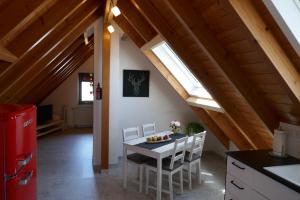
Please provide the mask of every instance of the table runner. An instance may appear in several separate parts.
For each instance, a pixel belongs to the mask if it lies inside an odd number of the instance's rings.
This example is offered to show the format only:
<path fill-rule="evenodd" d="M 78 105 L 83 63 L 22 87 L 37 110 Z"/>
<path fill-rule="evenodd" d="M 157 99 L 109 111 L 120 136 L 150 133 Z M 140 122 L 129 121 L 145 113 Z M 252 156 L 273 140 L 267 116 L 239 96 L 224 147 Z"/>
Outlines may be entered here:
<path fill-rule="evenodd" d="M 177 133 L 179 134 L 173 134 L 169 135 L 171 139 L 172 140 L 164 142 L 156 143 L 147 143 L 145 142 L 134 145 L 136 146 L 148 149 L 150 150 L 155 149 L 168 144 L 175 142 L 176 139 L 178 139 L 182 138 L 186 136 L 185 134 L 181 134 Z"/>

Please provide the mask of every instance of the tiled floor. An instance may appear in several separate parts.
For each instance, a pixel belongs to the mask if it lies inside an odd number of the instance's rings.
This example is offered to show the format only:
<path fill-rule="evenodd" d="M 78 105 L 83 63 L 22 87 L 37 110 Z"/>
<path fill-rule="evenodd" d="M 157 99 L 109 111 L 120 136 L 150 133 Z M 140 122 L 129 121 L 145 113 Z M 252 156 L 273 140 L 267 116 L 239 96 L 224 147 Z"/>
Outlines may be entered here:
<path fill-rule="evenodd" d="M 137 192 L 137 187 L 134 183 L 130 182 L 127 190 L 122 189 L 122 164 L 113 167 L 108 171 L 98 174 L 94 174 L 92 167 L 92 136 L 89 130 L 73 130 L 62 133 L 58 133 L 42 137 L 38 139 L 38 200 L 117 200 L 121 199 L 134 200 L 155 199 L 155 191 L 150 191 L 150 195 L 146 195 L 142 193 Z M 203 182 L 201 185 L 193 184 L 193 190 L 189 191 L 185 185 L 184 195 L 175 194 L 175 199 L 208 200 L 223 200 L 224 194 L 225 160 L 220 157 L 210 153 L 204 153 L 202 163 Z M 167 195 L 163 195 L 163 199 L 169 199 Z"/>

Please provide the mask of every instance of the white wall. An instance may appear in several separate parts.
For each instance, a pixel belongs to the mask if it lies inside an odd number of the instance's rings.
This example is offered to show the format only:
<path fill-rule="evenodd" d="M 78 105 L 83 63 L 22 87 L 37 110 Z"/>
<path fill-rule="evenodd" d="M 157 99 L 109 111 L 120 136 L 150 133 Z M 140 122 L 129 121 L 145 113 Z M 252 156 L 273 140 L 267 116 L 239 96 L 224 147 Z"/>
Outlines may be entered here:
<path fill-rule="evenodd" d="M 198 121 L 198 119 L 193 112 L 158 71 L 130 39 L 120 40 L 120 33 L 117 29 L 112 35 L 112 45 L 111 55 L 114 60 L 111 67 L 110 87 L 111 91 L 110 98 L 110 147 L 109 151 L 110 157 L 110 164 L 117 163 L 118 157 L 122 156 L 122 128 L 136 126 L 140 126 L 145 123 L 154 122 L 156 123 L 157 131 L 168 130 L 170 121 L 174 120 L 178 120 L 185 124 L 192 121 Z M 137 97 L 122 97 L 123 69 L 146 70 L 150 70 L 150 77 L 149 98 Z M 224 148 L 222 148 L 222 144 L 212 134 L 208 133 L 207 141 L 205 145 L 205 150 L 215 150 L 219 153 L 224 154 Z"/>
<path fill-rule="evenodd" d="M 300 159 L 300 126 L 293 125 L 285 123 L 280 123 L 280 129 L 285 131 L 287 134 L 287 152 L 288 154 L 298 158 Z"/>
<path fill-rule="evenodd" d="M 55 115 L 59 115 L 63 119 L 63 106 L 67 106 L 68 113 L 66 122 L 69 127 L 73 127 L 75 121 L 79 121 L 86 124 L 86 126 L 92 126 L 92 105 L 79 105 L 79 90 L 78 73 L 83 72 L 93 73 L 93 67 L 94 65 L 93 60 L 93 56 L 91 56 L 66 80 L 55 90 L 41 103 L 44 104 L 53 104 L 53 111 Z M 80 112 L 80 115 L 74 116 L 75 112 Z M 73 117 L 77 117 L 76 119 Z"/>

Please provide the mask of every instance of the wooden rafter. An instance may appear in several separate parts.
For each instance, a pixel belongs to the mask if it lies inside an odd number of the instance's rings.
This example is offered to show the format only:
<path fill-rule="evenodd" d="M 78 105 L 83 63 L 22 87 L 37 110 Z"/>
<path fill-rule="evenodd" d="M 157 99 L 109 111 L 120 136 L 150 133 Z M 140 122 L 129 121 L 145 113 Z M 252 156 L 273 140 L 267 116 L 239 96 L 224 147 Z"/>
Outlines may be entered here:
<path fill-rule="evenodd" d="M 193 106 L 191 107 L 196 114 L 200 119 L 207 127 L 210 131 L 211 130 L 218 139 L 224 146 L 225 148 L 229 149 L 229 139 L 223 131 L 208 114 L 204 109 L 197 107 L 193 107 Z"/>
<path fill-rule="evenodd" d="M 25 81 L 31 80 L 32 75 L 42 71 L 42 70 L 47 64 L 51 60 L 58 55 L 65 49 L 91 24 L 99 17 L 99 13 L 98 8 L 101 5 L 96 1 L 87 1 L 87 3 L 82 5 L 82 7 L 76 12 L 71 15 L 66 22 L 62 24 L 45 39 L 46 40 L 32 50 L 30 54 L 22 59 L 6 73 L 6 76 L 1 79 L 0 83 L 6 81 L 6 87 L 2 86 L 2 90 L 0 93 L 0 98 L 2 101 L 6 101 L 10 99 L 10 95 L 13 94 L 11 91 L 15 91 L 12 87 L 19 88 L 18 84 L 19 85 L 23 85 Z M 11 80 L 9 77 L 16 77 Z M 26 65 L 30 65 L 30 67 L 25 67 Z M 38 55 L 39 59 L 35 59 Z"/>
<path fill-rule="evenodd" d="M 1 46 L 0 47 L 0 60 L 12 63 L 16 61 L 17 59 L 17 57 L 8 50 L 5 48 Z"/>
<path fill-rule="evenodd" d="M 55 72 L 51 74 L 38 85 L 33 89 L 32 88 L 31 94 L 28 93 L 19 103 L 33 102 L 38 103 L 40 102 L 49 95 L 53 91 L 76 69 L 88 58 L 93 54 L 93 48 L 91 43 L 88 47 L 82 43 L 81 47 L 77 49 L 73 53 L 73 55 L 71 61 L 66 64 L 62 63 Z"/>
<path fill-rule="evenodd" d="M 52 76 L 55 71 L 61 67 L 62 67 L 69 64 L 74 57 L 74 52 L 79 51 L 77 50 L 82 44 L 82 38 L 78 38 L 73 44 L 60 55 L 50 62 L 42 72 L 35 74 L 33 79 L 25 84 L 20 89 L 15 96 L 10 99 L 14 101 L 19 101 L 23 99 L 27 94 L 32 93 L 34 88 L 39 87 L 48 78 Z"/>
<path fill-rule="evenodd" d="M 187 32 L 191 35 L 198 45 L 218 67 L 221 71 L 222 70 L 227 79 L 234 85 L 237 90 L 258 116 L 270 131 L 271 132 L 279 126 L 279 119 L 274 112 L 267 107 L 266 103 L 262 97 L 257 91 L 254 86 L 249 84 L 249 80 L 245 77 L 243 72 L 239 70 L 239 65 L 237 65 L 235 61 L 228 56 L 226 56 L 226 51 L 217 41 L 207 27 L 205 23 L 195 12 L 192 7 L 183 0 L 177 0 L 173 1 L 169 0 L 165 0 L 166 3 L 176 17 L 181 23 L 185 28 Z"/>
<path fill-rule="evenodd" d="M 190 48 L 181 40 L 181 37 L 170 27 L 168 22 L 157 9 L 153 4 L 154 3 L 149 1 L 135 0 L 131 0 L 135 6 L 148 20 L 152 25 L 168 42 L 176 52 L 186 63 L 194 73 L 202 82 L 207 88 L 210 93 L 213 97 L 223 108 L 227 113 L 235 122 L 247 135 L 251 140 L 252 143 L 255 144 L 256 148 L 267 148 L 271 147 L 272 137 L 269 130 L 267 129 L 262 132 L 257 132 L 253 131 L 253 129 L 241 114 L 239 110 L 235 104 L 230 99 L 224 98 L 223 91 L 219 90 L 218 87 L 209 73 L 198 64 L 199 58 L 192 54 L 186 50 Z M 155 1 L 157 3 L 161 1 Z"/>
<path fill-rule="evenodd" d="M 20 56 L 26 53 L 43 41 L 44 38 L 52 32 L 63 23 L 66 23 L 66 20 L 84 4 L 88 4 L 81 0 L 71 0 L 73 1 L 65 0 L 61 0 L 51 7 L 44 13 L 35 21 L 27 27 L 24 31 L 19 34 L 8 44 L 7 43 L 7 48 L 12 52 L 19 57 Z M 26 38 L 26 40 L 23 39 Z"/>
<path fill-rule="evenodd" d="M 245 0 L 241 1 L 237 0 L 229 0 L 230 3 L 235 10 L 241 18 L 244 23 L 248 28 L 266 54 L 286 83 L 292 91 L 296 98 L 300 101 L 300 76 L 298 72 L 295 67 L 286 54 L 279 43 L 276 39 L 272 32 L 268 30 L 267 26 L 250 0 Z"/>
<path fill-rule="evenodd" d="M 131 38 L 138 47 L 142 47 L 145 43 L 146 42 L 133 27 L 131 24 L 129 24 L 125 17 L 124 17 L 122 13 L 121 15 L 115 18 L 114 19 L 114 20 L 118 25 L 121 29 L 126 30 L 126 34 Z"/>
<path fill-rule="evenodd" d="M 1 6 L 0 15 L 0 28 L 1 26 L 0 33 L 0 38 L 2 38 L 15 27 L 23 20 L 40 5 L 44 1 L 42 0 L 32 0 L 12 1 L 10 0 L 6 2 Z"/>
<path fill-rule="evenodd" d="M 240 149 L 238 150 L 244 150 L 255 149 L 255 145 L 250 142 L 252 141 L 238 129 L 231 121 L 226 115 L 225 113 L 222 113 L 210 110 L 206 110 L 207 113 L 224 132 L 229 139 Z"/>
<path fill-rule="evenodd" d="M 26 12 L 22 15 L 25 16 L 17 23 L 18 22 L 13 23 L 15 24 L 13 28 L 2 37 L 1 36 L 0 44 L 4 45 L 5 46 L 9 44 L 14 38 L 26 29 L 31 24 L 35 21 L 50 8 L 59 0 L 45 0 L 42 2 L 36 7 L 35 8 L 36 4 L 28 3 L 25 10 L 23 11 Z M 34 10 L 28 14 L 28 11 L 30 11 L 30 7 Z M 22 1 L 17 3 L 24 3 L 27 1 L 25 0 Z M 40 1 L 38 0 L 34 3 L 39 3 Z M 13 13 L 17 12 L 13 9 Z M 17 14 L 20 16 L 20 13 Z M 11 16 L 11 13 L 7 13 L 10 14 Z"/>
<path fill-rule="evenodd" d="M 55 80 L 55 85 L 42 96 L 38 99 L 37 100 L 36 102 L 40 103 L 43 100 L 49 95 L 67 79 L 73 73 L 85 62 L 87 58 L 88 58 L 93 54 L 93 50 L 90 50 L 88 53 L 84 54 L 81 55 L 81 59 L 76 63 L 70 67 L 68 71 L 65 72 L 60 78 L 59 80 L 58 78 L 56 82 Z"/>
<path fill-rule="evenodd" d="M 135 8 L 131 3 L 128 3 L 128 1 L 120 0 L 118 2 L 118 6 L 120 9 L 124 18 L 126 18 L 128 23 L 130 23 L 135 30 L 137 32 L 138 32 L 141 37 L 147 42 L 154 38 L 157 34 L 156 32 L 147 21 Z"/>
<path fill-rule="evenodd" d="M 35 79 L 37 77 L 46 70 L 48 65 L 47 64 L 60 55 L 73 41 L 81 35 L 84 30 L 98 18 L 98 15 L 99 14 L 95 13 L 74 27 L 76 29 L 72 29 L 69 31 L 71 31 L 69 35 L 62 41 L 46 56 L 38 62 L 31 67 L 33 68 L 30 69 L 20 77 L 18 81 L 15 81 L 14 85 L 10 85 L 12 86 L 6 89 L 9 89 L 6 93 L 2 98 L 11 101 L 18 100 L 16 99 L 22 98 L 22 95 L 27 93 L 29 91 L 25 88 L 31 88 L 31 86 L 30 86 Z M 13 93 L 12 91 L 17 91 Z"/>
<path fill-rule="evenodd" d="M 84 53 L 88 50 L 86 49 L 92 49 L 87 47 L 82 43 L 80 47 L 73 51 L 71 58 L 68 62 L 64 63 L 59 64 L 61 65 L 56 66 L 54 70 L 49 74 L 47 78 L 42 80 L 40 84 L 35 87 L 31 92 L 33 94 L 37 94 L 32 96 L 36 96 L 40 98 L 43 96 L 49 95 L 48 89 L 52 90 L 51 89 L 51 87 L 56 87 L 51 85 L 53 82 L 57 82 L 58 79 L 64 76 L 65 76 L 66 72 L 69 71 L 72 66 L 77 65 L 75 64 L 84 57 Z M 31 93 L 27 93 L 28 96 L 29 95 Z M 51 86 L 49 89 L 49 85 Z M 38 101 L 34 101 L 32 102 L 36 102 Z M 92 44 L 88 45 L 91 46 Z"/>

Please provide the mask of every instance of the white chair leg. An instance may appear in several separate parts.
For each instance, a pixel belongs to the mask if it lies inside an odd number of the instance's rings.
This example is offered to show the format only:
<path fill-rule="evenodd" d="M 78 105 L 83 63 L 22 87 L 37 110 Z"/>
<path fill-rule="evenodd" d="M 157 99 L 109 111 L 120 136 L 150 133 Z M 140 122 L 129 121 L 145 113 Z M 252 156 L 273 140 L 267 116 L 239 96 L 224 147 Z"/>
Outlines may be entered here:
<path fill-rule="evenodd" d="M 139 166 L 139 192 L 142 192 L 143 180 L 143 166 L 141 166 L 143 165 Z"/>
<path fill-rule="evenodd" d="M 180 172 L 180 193 L 183 194 L 183 169 L 181 169 Z"/>
<path fill-rule="evenodd" d="M 170 197 L 170 200 L 173 200 L 173 184 L 172 180 L 172 176 L 171 172 L 168 176 L 169 180 L 169 191 L 170 195 L 169 193 Z"/>
<path fill-rule="evenodd" d="M 192 167 L 190 163 L 188 165 L 188 178 L 189 186 L 189 190 L 192 190 L 192 176 L 191 178 L 192 174 Z"/>
<path fill-rule="evenodd" d="M 197 169 L 197 173 L 198 183 L 201 184 L 201 160 L 198 160 L 200 161 L 196 164 L 198 164 Z"/>
<path fill-rule="evenodd" d="M 150 169 L 146 168 L 146 186 L 145 191 L 146 189 L 146 194 L 150 193 L 149 192 L 149 170 Z"/>

